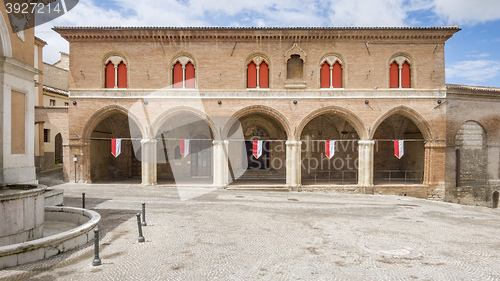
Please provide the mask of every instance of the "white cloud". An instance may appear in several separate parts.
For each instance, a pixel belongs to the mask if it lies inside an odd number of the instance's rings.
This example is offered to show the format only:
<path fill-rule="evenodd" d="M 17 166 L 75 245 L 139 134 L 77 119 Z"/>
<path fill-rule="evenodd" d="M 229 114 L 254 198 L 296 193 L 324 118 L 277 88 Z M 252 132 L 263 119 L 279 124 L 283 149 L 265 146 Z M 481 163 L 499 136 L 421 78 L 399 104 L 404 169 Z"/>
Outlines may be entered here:
<path fill-rule="evenodd" d="M 490 54 L 488 53 L 481 53 L 479 54 L 467 55 L 467 57 L 476 58 L 485 58 L 490 56 Z"/>
<path fill-rule="evenodd" d="M 446 74 L 447 78 L 465 78 L 466 81 L 477 82 L 484 82 L 488 80 L 500 76 L 500 62 L 491 60 L 470 60 L 468 61 L 462 61 L 454 64 L 450 67 L 446 69 Z"/>
<path fill-rule="evenodd" d="M 489 21 L 500 19 L 500 1 L 496 0 L 435 0 L 434 9 L 435 13 L 448 24 L 452 25 L 457 24 L 459 25 L 483 23 Z"/>
<path fill-rule="evenodd" d="M 403 8 L 403 2 L 399 0 L 372 0 L 368 1 L 362 0 L 332 0 L 330 8 L 331 12 L 330 21 L 332 25 L 337 26 L 401 26 L 405 24 L 406 14 Z"/>

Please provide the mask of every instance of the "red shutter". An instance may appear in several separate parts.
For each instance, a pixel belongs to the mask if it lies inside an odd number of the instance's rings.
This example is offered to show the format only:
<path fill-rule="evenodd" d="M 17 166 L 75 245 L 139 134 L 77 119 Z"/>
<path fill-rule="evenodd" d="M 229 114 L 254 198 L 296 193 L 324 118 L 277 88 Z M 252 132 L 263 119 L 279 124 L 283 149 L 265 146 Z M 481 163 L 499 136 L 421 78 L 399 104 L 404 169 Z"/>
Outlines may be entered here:
<path fill-rule="evenodd" d="M 186 88 L 195 88 L 195 70 L 194 65 L 190 62 L 189 61 L 185 68 L 186 74 Z"/>
<path fill-rule="evenodd" d="M 399 68 L 396 62 L 393 62 L 390 67 L 390 88 L 399 88 Z"/>
<path fill-rule="evenodd" d="M 410 78 L 410 68 L 409 64 L 405 61 L 402 66 L 401 74 L 402 76 L 402 88 L 409 88 L 411 87 Z"/>
<path fill-rule="evenodd" d="M 122 62 L 118 65 L 118 88 L 127 88 L 127 69 L 126 65 Z"/>
<path fill-rule="evenodd" d="M 342 68 L 338 61 L 333 66 L 333 88 L 342 88 Z"/>
<path fill-rule="evenodd" d="M 177 62 L 174 66 L 173 71 L 173 87 L 176 88 L 182 88 L 183 86 L 183 69 L 181 64 L 179 63 L 181 62 Z"/>
<path fill-rule="evenodd" d="M 330 88 L 330 67 L 328 63 L 326 62 L 322 65 L 320 73 L 320 80 L 321 88 Z"/>
<path fill-rule="evenodd" d="M 105 87 L 108 88 L 114 88 L 115 86 L 115 70 L 114 66 L 112 62 L 110 62 L 106 65 L 105 74 Z"/>
<path fill-rule="evenodd" d="M 269 84 L 268 79 L 269 81 L 268 65 L 264 62 L 263 61 L 260 65 L 259 70 L 259 87 L 262 88 L 269 88 Z"/>
<path fill-rule="evenodd" d="M 257 80 L 256 76 L 257 76 L 256 66 L 253 61 L 248 65 L 247 72 L 247 88 L 256 88 L 257 86 Z"/>

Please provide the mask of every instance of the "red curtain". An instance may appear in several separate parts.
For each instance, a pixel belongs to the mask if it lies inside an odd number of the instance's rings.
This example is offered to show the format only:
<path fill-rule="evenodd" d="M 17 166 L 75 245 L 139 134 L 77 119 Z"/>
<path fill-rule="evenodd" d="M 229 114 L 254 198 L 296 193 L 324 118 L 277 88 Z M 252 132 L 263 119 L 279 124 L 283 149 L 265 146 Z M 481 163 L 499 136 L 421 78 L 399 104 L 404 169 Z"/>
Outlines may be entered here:
<path fill-rule="evenodd" d="M 342 88 L 342 68 L 338 61 L 333 66 L 333 87 L 336 88 Z"/>
<path fill-rule="evenodd" d="M 396 62 L 393 62 L 390 67 L 390 88 L 399 88 L 399 68 Z"/>
<path fill-rule="evenodd" d="M 182 66 L 179 61 L 174 65 L 173 72 L 173 87 L 176 88 L 182 88 L 183 86 L 183 71 Z"/>
<path fill-rule="evenodd" d="M 114 66 L 112 62 L 110 62 L 106 65 L 105 74 L 105 87 L 108 88 L 114 88 L 115 86 L 115 70 Z"/>
<path fill-rule="evenodd" d="M 268 65 L 264 62 L 263 61 L 260 65 L 259 70 L 259 87 L 262 88 L 269 88 L 269 84 L 268 79 L 269 81 Z"/>
<path fill-rule="evenodd" d="M 256 88 L 257 86 L 257 75 L 256 66 L 254 62 L 252 62 L 248 65 L 247 72 L 247 88 Z"/>
<path fill-rule="evenodd" d="M 123 61 L 118 66 L 118 88 L 127 88 L 127 68 Z"/>
<path fill-rule="evenodd" d="M 402 78 L 402 88 L 409 88 L 411 87 L 410 76 L 410 68 L 409 64 L 405 61 L 402 66 L 401 74 Z"/>
<path fill-rule="evenodd" d="M 195 88 L 195 70 L 194 65 L 190 62 L 189 61 L 185 68 L 186 74 L 186 88 Z"/>
<path fill-rule="evenodd" d="M 321 88 L 330 88 L 330 67 L 328 63 L 326 62 L 322 65 L 320 73 L 320 80 Z"/>

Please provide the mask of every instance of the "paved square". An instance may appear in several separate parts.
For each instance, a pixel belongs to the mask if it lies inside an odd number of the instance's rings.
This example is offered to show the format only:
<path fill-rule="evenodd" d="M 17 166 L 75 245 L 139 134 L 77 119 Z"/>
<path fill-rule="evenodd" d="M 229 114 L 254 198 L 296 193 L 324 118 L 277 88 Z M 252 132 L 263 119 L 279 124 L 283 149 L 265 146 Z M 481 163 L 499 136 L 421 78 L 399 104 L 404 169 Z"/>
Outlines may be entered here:
<path fill-rule="evenodd" d="M 86 192 L 86 206 L 102 214 L 101 266 L 92 267 L 93 245 L 39 262 L 1 270 L 0 279 L 13 280 L 177 280 L 491 280 L 500 280 L 500 210 L 487 208 L 428 201 L 408 197 L 359 195 L 331 193 L 289 193 L 254 191 L 220 190 L 186 201 L 180 201 L 176 188 L 163 186 L 147 187 L 123 184 L 63 184 L 56 187 L 65 189 L 65 206 L 81 206 L 81 193 Z M 146 202 L 146 214 L 147 226 L 143 228 L 146 243 L 138 243 L 137 221 L 135 214 L 140 211 L 142 202 Z"/>

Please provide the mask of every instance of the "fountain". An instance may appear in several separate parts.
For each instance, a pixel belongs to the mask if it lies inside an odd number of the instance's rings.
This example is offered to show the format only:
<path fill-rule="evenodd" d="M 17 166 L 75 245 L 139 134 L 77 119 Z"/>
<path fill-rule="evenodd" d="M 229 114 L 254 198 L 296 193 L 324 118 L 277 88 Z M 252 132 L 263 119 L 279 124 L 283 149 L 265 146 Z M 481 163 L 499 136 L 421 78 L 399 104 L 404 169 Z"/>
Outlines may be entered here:
<path fill-rule="evenodd" d="M 93 239 L 93 230 L 97 225 L 100 219 L 100 215 L 94 211 L 78 208 L 51 206 L 45 206 L 45 197 L 54 198 L 54 191 L 47 192 L 47 188 L 42 185 L 10 185 L 6 187 L 0 187 L 0 268 L 9 267 L 44 259 L 86 244 Z"/>

